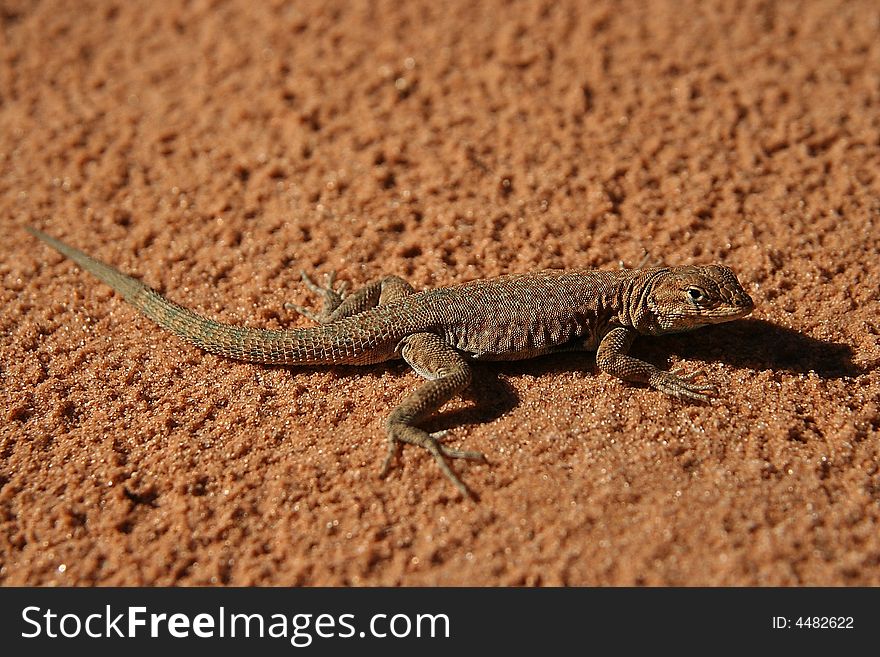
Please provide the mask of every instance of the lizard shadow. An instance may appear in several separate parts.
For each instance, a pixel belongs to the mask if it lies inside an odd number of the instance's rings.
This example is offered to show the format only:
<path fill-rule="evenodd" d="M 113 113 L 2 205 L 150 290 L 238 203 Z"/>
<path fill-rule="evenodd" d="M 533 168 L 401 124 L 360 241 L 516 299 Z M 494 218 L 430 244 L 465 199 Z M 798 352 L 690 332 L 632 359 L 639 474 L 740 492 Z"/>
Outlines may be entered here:
<path fill-rule="evenodd" d="M 687 359 L 692 359 L 724 362 L 732 367 L 762 371 L 772 370 L 803 374 L 813 372 L 823 379 L 836 379 L 861 375 L 877 367 L 877 362 L 865 368 L 853 363 L 854 350 L 850 345 L 817 339 L 794 330 L 760 319 L 746 318 L 727 324 L 723 324 L 695 331 L 691 333 L 659 336 L 638 349 L 651 357 L 660 349 L 668 350 Z"/>
<path fill-rule="evenodd" d="M 635 357 L 668 367 L 672 353 L 684 359 L 708 362 L 723 362 L 735 368 L 806 373 L 813 372 L 822 378 L 831 379 L 857 376 L 877 368 L 880 364 L 874 362 L 867 367 L 861 367 L 852 362 L 854 351 L 850 345 L 816 339 L 794 330 L 759 319 L 746 318 L 738 321 L 704 328 L 692 332 L 651 337 L 643 336 L 636 340 L 629 353 Z M 499 371 L 509 375 L 540 375 L 575 370 L 596 372 L 595 352 L 563 352 L 532 360 L 493 363 Z"/>
<path fill-rule="evenodd" d="M 442 431 L 465 425 L 485 424 L 506 415 L 519 404 L 520 398 L 513 386 L 502 377 L 497 369 L 479 364 L 474 367 L 471 385 L 461 393 L 461 398 L 467 402 L 467 406 L 440 411 L 425 422 L 425 428 L 430 431 Z"/>
<path fill-rule="evenodd" d="M 854 351 L 850 345 L 816 339 L 791 329 L 758 319 L 747 318 L 735 322 L 708 327 L 692 332 L 637 339 L 630 352 L 633 356 L 668 367 L 671 353 L 691 361 L 722 362 L 735 368 L 803 373 L 815 372 L 820 377 L 830 379 L 857 376 L 878 367 L 877 362 L 862 368 L 852 362 Z M 421 425 L 428 431 L 443 431 L 462 426 L 488 423 L 503 416 L 519 405 L 520 398 L 513 385 L 506 381 L 507 377 L 538 376 L 575 370 L 596 373 L 595 352 L 561 352 L 529 360 L 474 363 L 472 384 L 460 395 L 467 403 L 464 407 L 440 410 Z M 389 362 L 369 367 L 337 366 L 333 368 L 334 375 L 341 378 L 372 376 L 378 379 L 387 373 L 402 375 L 410 370 L 403 362 Z M 296 370 L 326 372 L 326 368 L 305 366 Z"/>
<path fill-rule="evenodd" d="M 459 396 L 467 403 L 464 407 L 444 408 L 418 425 L 430 432 L 449 430 L 459 426 L 487 423 L 503 416 L 517 406 L 520 400 L 513 386 L 503 379 L 497 369 L 483 364 L 475 364 L 472 373 L 472 382 Z M 386 373 L 401 377 L 413 371 L 401 360 L 372 365 L 368 368 L 348 365 L 334 366 L 331 371 L 336 378 L 356 378 L 361 380 L 365 377 L 371 377 L 380 380 Z M 296 372 L 308 373 L 315 372 L 325 373 L 329 370 L 322 366 L 306 366 L 296 368 Z M 415 390 L 424 381 L 420 379 L 411 390 Z M 387 413 L 392 411 L 396 403 L 388 406 Z M 403 400 L 403 395 L 398 402 Z"/>

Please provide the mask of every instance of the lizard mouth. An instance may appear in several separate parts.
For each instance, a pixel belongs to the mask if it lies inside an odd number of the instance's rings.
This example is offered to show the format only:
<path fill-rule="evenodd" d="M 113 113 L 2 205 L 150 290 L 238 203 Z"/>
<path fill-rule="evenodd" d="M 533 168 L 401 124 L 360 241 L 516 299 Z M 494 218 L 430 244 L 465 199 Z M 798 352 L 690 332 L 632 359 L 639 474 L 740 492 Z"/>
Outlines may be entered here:
<path fill-rule="evenodd" d="M 726 302 L 702 313 L 702 321 L 706 324 L 724 323 L 744 317 L 750 314 L 756 306 L 750 296 L 740 293 L 735 298 L 727 300 Z"/>
<path fill-rule="evenodd" d="M 726 319 L 733 319 L 745 316 L 751 313 L 755 309 L 755 304 L 751 296 L 738 286 L 734 289 L 727 288 L 722 290 L 722 297 L 723 301 L 721 306 L 715 310 Z"/>
<path fill-rule="evenodd" d="M 745 316 L 751 313 L 755 309 L 755 304 L 752 298 L 748 295 L 744 294 L 743 298 L 740 302 L 738 310 L 738 316 Z"/>
<path fill-rule="evenodd" d="M 737 303 L 716 314 L 717 321 L 727 321 L 747 316 L 754 310 L 755 305 L 751 297 L 745 295 L 745 299 L 740 299 Z"/>

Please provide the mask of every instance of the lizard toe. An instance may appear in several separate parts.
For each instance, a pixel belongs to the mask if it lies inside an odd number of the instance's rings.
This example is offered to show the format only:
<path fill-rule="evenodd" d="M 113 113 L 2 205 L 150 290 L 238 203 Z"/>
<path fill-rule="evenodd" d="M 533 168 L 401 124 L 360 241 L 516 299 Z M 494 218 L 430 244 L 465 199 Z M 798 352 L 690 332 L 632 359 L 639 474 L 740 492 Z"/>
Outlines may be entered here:
<path fill-rule="evenodd" d="M 658 371 L 651 376 L 649 383 L 655 389 L 680 399 L 689 399 L 703 402 L 707 402 L 718 393 L 717 387 L 709 383 L 700 384 L 692 382 L 693 378 L 703 373 L 699 371 L 684 375 L 680 375 L 675 371 L 670 372 Z"/>
<path fill-rule="evenodd" d="M 318 323 L 322 323 L 324 321 L 323 317 L 322 317 L 303 307 L 296 304 L 290 303 L 285 303 L 284 308 L 288 310 L 292 310 Z"/>
<path fill-rule="evenodd" d="M 699 369 L 689 373 L 682 373 L 682 369 L 675 369 L 669 372 L 670 375 L 675 377 L 682 381 L 690 382 L 697 378 L 706 374 L 705 370 Z"/>
<path fill-rule="evenodd" d="M 451 449 L 441 444 L 434 435 L 428 433 L 423 430 L 408 424 L 395 422 L 388 424 L 389 451 L 380 470 L 380 476 L 384 477 L 390 469 L 391 464 L 397 457 L 402 443 L 410 444 L 421 447 L 429 452 L 446 478 L 467 498 L 476 499 L 474 494 L 453 471 L 447 462 L 447 458 L 463 458 L 473 460 L 485 460 L 481 453 Z"/>
<path fill-rule="evenodd" d="M 679 399 L 700 401 L 701 402 L 709 402 L 715 396 L 711 390 L 702 391 L 690 389 L 683 389 L 674 395 Z"/>
<path fill-rule="evenodd" d="M 442 454 L 449 458 L 458 459 L 462 459 L 486 463 L 487 461 L 485 455 L 481 452 L 476 451 L 455 449 L 438 442 L 439 440 L 449 435 L 449 430 L 439 430 L 441 431 L 432 432 L 428 434 L 433 440 L 437 441 L 438 447 Z"/>
<path fill-rule="evenodd" d="M 401 442 L 400 442 L 389 435 L 388 442 L 388 450 L 379 472 L 379 477 L 383 479 L 387 476 L 390 471 L 392 466 L 399 458 L 401 447 Z"/>
<path fill-rule="evenodd" d="M 310 314 L 302 313 L 320 323 L 328 323 L 331 319 L 332 314 L 341 304 L 344 298 L 343 293 L 348 285 L 344 282 L 339 285 L 338 289 L 334 289 L 336 274 L 336 270 L 332 270 L 324 276 L 325 285 L 318 285 L 305 271 L 301 271 L 301 277 L 303 282 L 312 293 L 321 297 L 323 301 L 323 308 L 321 313 L 317 314 Z"/>
<path fill-rule="evenodd" d="M 301 279 L 308 289 L 315 293 L 320 293 L 320 287 L 316 284 L 305 270 L 301 270 L 300 273 Z"/>
<path fill-rule="evenodd" d="M 439 445 L 440 450 L 444 456 L 451 458 L 455 458 L 475 461 L 484 463 L 488 461 L 482 452 L 465 450 L 457 450 L 443 445 Z"/>

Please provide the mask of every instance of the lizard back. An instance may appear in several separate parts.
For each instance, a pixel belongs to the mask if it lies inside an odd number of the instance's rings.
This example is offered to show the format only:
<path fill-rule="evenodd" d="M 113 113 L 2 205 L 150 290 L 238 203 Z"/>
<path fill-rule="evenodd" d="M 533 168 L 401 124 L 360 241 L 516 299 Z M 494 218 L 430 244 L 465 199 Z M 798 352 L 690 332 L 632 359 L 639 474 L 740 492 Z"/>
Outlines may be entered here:
<path fill-rule="evenodd" d="M 436 329 L 451 346 L 480 360 L 511 360 L 529 357 L 576 341 L 584 344 L 589 349 L 595 348 L 603 329 L 616 315 L 613 309 L 621 306 L 614 299 L 624 292 L 625 283 L 633 280 L 641 273 L 633 270 L 608 271 L 544 270 L 535 273 L 509 275 L 475 281 L 419 293 L 410 298 L 413 303 L 429 303 Z"/>

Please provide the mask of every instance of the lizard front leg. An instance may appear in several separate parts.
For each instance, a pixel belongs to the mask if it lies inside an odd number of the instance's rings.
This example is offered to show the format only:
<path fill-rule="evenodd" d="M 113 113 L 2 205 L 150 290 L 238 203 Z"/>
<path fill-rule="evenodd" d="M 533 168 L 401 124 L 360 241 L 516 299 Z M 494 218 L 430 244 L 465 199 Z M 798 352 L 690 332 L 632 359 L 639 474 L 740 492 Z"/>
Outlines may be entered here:
<path fill-rule="evenodd" d="M 708 401 L 718 390 L 713 384 L 694 384 L 691 380 L 702 372 L 699 371 L 681 377 L 676 371 L 670 372 L 660 370 L 651 364 L 628 355 L 628 351 L 637 334 L 634 330 L 626 327 L 616 327 L 607 332 L 599 344 L 596 357 L 598 369 L 627 381 L 646 383 L 655 389 L 678 398 L 689 398 L 701 401 Z"/>
<path fill-rule="evenodd" d="M 405 361 L 419 374 L 429 380 L 404 400 L 391 414 L 386 421 L 389 443 L 388 453 L 379 475 L 385 477 L 402 443 L 406 443 L 419 446 L 431 453 L 443 473 L 465 496 L 473 497 L 472 493 L 451 469 L 446 458 L 457 458 L 484 461 L 485 457 L 479 452 L 456 450 L 439 443 L 438 438 L 443 433 L 431 434 L 416 426 L 435 412 L 453 396 L 466 388 L 471 382 L 471 368 L 462 356 L 438 336 L 432 333 L 419 333 L 408 336 L 403 342 L 401 354 Z"/>
<path fill-rule="evenodd" d="M 296 304 L 284 304 L 287 308 L 292 309 L 318 323 L 325 324 L 363 312 L 378 305 L 382 305 L 413 293 L 414 289 L 408 282 L 396 276 L 388 276 L 365 286 L 348 295 L 345 295 L 345 285 L 341 284 L 338 288 L 334 288 L 335 272 L 329 272 L 323 286 L 316 284 L 304 271 L 301 272 L 302 280 L 311 291 L 321 296 L 323 300 L 323 307 L 320 313 L 314 313 Z"/>

